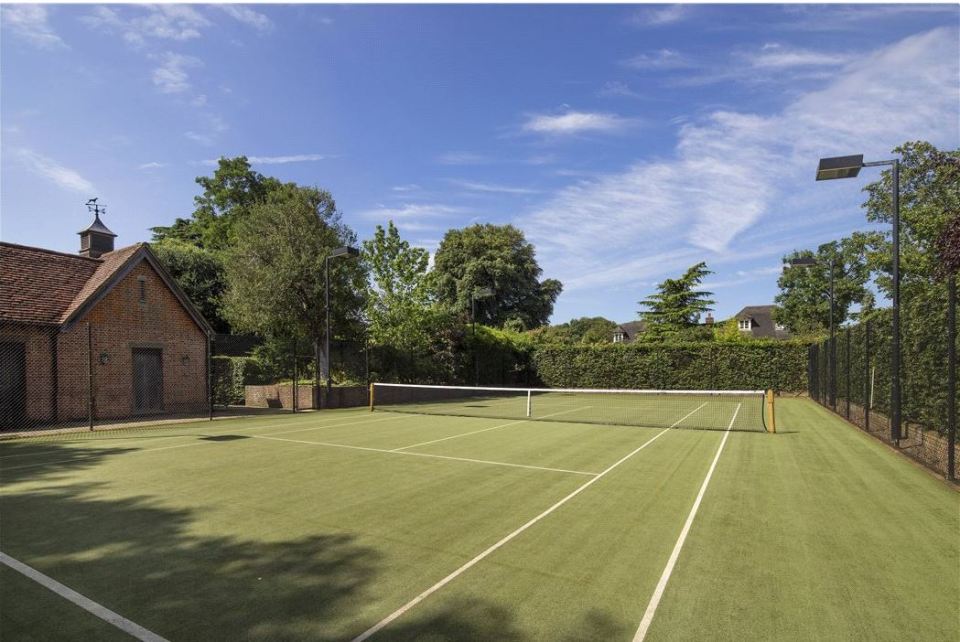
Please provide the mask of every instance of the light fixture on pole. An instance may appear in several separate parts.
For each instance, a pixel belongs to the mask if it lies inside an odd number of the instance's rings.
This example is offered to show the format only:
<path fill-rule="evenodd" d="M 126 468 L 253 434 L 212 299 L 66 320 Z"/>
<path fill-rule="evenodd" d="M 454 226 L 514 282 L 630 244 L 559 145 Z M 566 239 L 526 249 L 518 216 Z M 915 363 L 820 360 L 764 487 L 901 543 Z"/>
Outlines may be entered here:
<path fill-rule="evenodd" d="M 360 251 L 356 248 L 345 246 L 334 249 L 325 259 L 325 316 L 326 322 L 324 372 L 326 390 L 326 401 L 325 406 L 329 404 L 332 390 L 332 383 L 330 373 L 330 338 L 331 334 L 330 309 L 330 270 L 329 263 L 331 258 L 345 257 L 348 258 L 355 258 L 360 255 Z"/>
<path fill-rule="evenodd" d="M 863 154 L 849 156 L 825 158 L 820 159 L 816 176 L 817 181 L 857 177 L 863 167 L 891 166 L 892 192 L 892 277 L 893 282 L 892 295 L 892 334 L 891 357 L 891 407 L 890 416 L 891 440 L 897 444 L 901 437 L 900 339 L 899 298 L 900 289 L 899 256 L 900 225 L 899 196 L 899 159 L 868 162 L 863 162 Z"/>
<path fill-rule="evenodd" d="M 491 288 L 474 288 L 470 294 L 471 318 L 471 338 L 475 340 L 475 319 L 476 313 L 475 304 L 478 299 L 486 299 L 495 296 L 495 291 Z M 476 342 L 473 340 L 473 356 L 475 375 L 475 385 L 479 385 L 479 361 L 477 357 L 477 351 Z"/>

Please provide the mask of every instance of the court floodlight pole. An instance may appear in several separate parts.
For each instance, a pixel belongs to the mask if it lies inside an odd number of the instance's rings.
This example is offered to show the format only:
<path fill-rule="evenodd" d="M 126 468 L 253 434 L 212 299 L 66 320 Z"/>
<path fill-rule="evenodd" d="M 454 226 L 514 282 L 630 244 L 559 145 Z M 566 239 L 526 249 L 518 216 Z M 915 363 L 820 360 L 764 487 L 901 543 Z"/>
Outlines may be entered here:
<path fill-rule="evenodd" d="M 891 355 L 891 408 L 890 415 L 891 441 L 898 445 L 901 438 L 901 397 L 900 364 L 900 254 L 899 250 L 900 238 L 900 190 L 899 179 L 900 163 L 899 159 L 865 162 L 862 154 L 852 156 L 820 158 L 816 175 L 816 181 L 850 178 L 855 178 L 863 167 L 891 166 L 892 192 L 892 328 Z"/>
<path fill-rule="evenodd" d="M 325 345 L 324 371 L 326 390 L 326 398 L 323 407 L 328 407 L 330 403 L 330 399 L 332 392 L 332 383 L 330 373 L 330 362 L 331 358 L 330 349 L 331 322 L 330 319 L 331 314 L 330 305 L 330 259 L 340 257 L 354 258 L 360 256 L 360 251 L 356 248 L 344 246 L 335 249 L 325 257 Z"/>

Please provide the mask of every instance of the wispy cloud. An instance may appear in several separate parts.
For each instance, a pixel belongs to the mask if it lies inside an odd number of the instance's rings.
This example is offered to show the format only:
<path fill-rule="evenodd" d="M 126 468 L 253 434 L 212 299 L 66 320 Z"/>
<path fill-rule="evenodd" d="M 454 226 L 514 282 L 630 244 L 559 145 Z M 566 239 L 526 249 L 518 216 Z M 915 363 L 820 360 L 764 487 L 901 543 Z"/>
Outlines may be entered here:
<path fill-rule="evenodd" d="M 96 192 L 94 185 L 77 171 L 65 166 L 54 160 L 29 149 L 22 148 L 15 151 L 26 169 L 50 181 L 63 189 L 83 193 L 92 197 Z"/>
<path fill-rule="evenodd" d="M 252 9 L 247 6 L 232 4 L 215 5 L 229 16 L 242 23 L 252 27 L 257 30 L 263 32 L 269 31 L 273 28 L 273 24 L 269 17 Z"/>
<path fill-rule="evenodd" d="M 685 5 L 676 4 L 672 5 L 643 8 L 636 11 L 631 15 L 628 21 L 634 25 L 644 27 L 656 27 L 673 24 L 682 21 L 690 15 L 691 7 Z"/>
<path fill-rule="evenodd" d="M 401 185 L 394 186 L 390 189 L 395 192 L 406 193 L 418 191 L 422 189 L 420 185 L 416 184 L 407 184 Z"/>
<path fill-rule="evenodd" d="M 672 70 L 690 67 L 692 63 L 685 57 L 678 52 L 674 50 L 664 48 L 653 52 L 639 54 L 628 59 L 623 62 L 624 66 L 638 70 L 652 70 L 657 71 Z"/>
<path fill-rule="evenodd" d="M 460 207 L 436 203 L 408 203 L 396 207 L 380 206 L 376 208 L 359 212 L 358 216 L 369 220 L 384 221 L 390 219 L 395 220 L 434 219 L 462 214 L 466 211 Z"/>
<path fill-rule="evenodd" d="M 283 164 L 322 161 L 331 157 L 319 154 L 300 154 L 298 155 L 274 156 L 248 156 L 247 159 L 251 164 L 266 165 L 276 165 Z M 210 166 L 217 166 L 220 161 L 216 159 L 208 159 L 200 162 L 200 164 Z"/>
<path fill-rule="evenodd" d="M 23 40 L 39 48 L 48 49 L 67 48 L 66 44 L 50 25 L 48 21 L 49 15 L 46 7 L 39 5 L 5 5 L 0 13 L 3 25 Z"/>
<path fill-rule="evenodd" d="M 637 163 L 621 171 L 581 180 L 565 187 L 518 221 L 537 245 L 546 272 L 559 276 L 571 289 L 612 285 L 657 277 L 672 269 L 687 267 L 692 259 L 743 261 L 752 249 L 735 247 L 739 235 L 763 225 L 776 209 L 777 220 L 787 217 L 801 219 L 810 214 L 810 202 L 798 202 L 796 195 L 809 193 L 811 166 L 819 156 L 859 151 L 876 156 L 889 154 L 890 147 L 910 138 L 953 143 L 959 138 L 957 95 L 960 89 L 955 30 L 944 28 L 912 36 L 849 63 L 818 89 L 800 94 L 781 111 L 765 115 L 716 110 L 680 127 L 673 158 Z M 803 235 L 796 232 L 789 241 L 794 244 Z"/>
<path fill-rule="evenodd" d="M 608 133 L 620 130 L 631 124 L 632 120 L 613 114 L 597 112 L 582 112 L 570 110 L 564 113 L 555 115 L 545 114 L 531 114 L 522 127 L 525 132 L 554 135 L 568 135 L 591 132 Z"/>
<path fill-rule="evenodd" d="M 436 161 L 444 165 L 472 165 L 485 164 L 493 162 L 493 158 L 487 155 L 468 151 L 452 151 L 441 154 Z"/>
<path fill-rule="evenodd" d="M 757 52 L 743 55 L 744 59 L 754 68 L 774 70 L 781 70 L 789 68 L 814 66 L 819 67 L 828 67 L 841 66 L 849 62 L 853 58 L 848 54 L 787 47 L 776 43 L 767 43 Z"/>
<path fill-rule="evenodd" d="M 633 98 L 642 96 L 638 92 L 634 91 L 627 83 L 620 81 L 608 81 L 603 86 L 598 93 L 603 97 L 631 97 Z"/>
<path fill-rule="evenodd" d="M 167 5 L 150 5 L 124 10 L 101 5 L 93 8 L 90 14 L 81 19 L 89 26 L 110 33 L 119 33 L 123 39 L 131 45 L 142 46 L 150 39 L 184 41 L 201 37 L 202 30 L 213 24 L 193 6 L 181 4 L 169 4 Z M 133 17 L 124 17 L 134 11 L 138 14 Z"/>
<path fill-rule="evenodd" d="M 958 10 L 955 3 L 931 4 L 921 4 L 886 4 L 808 5 L 801 4 L 785 5 L 781 8 L 787 16 L 788 20 L 775 26 L 781 29 L 801 31 L 843 31 L 863 28 L 864 23 L 897 20 L 912 16 L 928 14 L 942 14 L 956 19 Z"/>
<path fill-rule="evenodd" d="M 185 132 L 184 136 L 193 141 L 206 146 L 210 146 L 215 143 L 220 134 L 228 130 L 229 128 L 222 118 L 214 114 L 204 114 L 202 120 L 202 129 L 199 128 Z"/>
<path fill-rule="evenodd" d="M 540 193 L 540 191 L 535 189 L 478 182 L 456 179 L 448 179 L 448 182 L 469 191 L 487 193 L 494 193 L 518 195 L 527 195 Z"/>
<path fill-rule="evenodd" d="M 167 164 L 160 162 L 153 161 L 138 165 L 137 169 L 142 170 L 148 170 L 159 169 L 167 166 Z"/>
<path fill-rule="evenodd" d="M 152 77 L 153 84 L 163 93 L 181 93 L 190 89 L 189 75 L 187 69 L 202 66 L 202 62 L 197 58 L 167 51 L 161 58 L 161 64 L 153 70 Z"/>

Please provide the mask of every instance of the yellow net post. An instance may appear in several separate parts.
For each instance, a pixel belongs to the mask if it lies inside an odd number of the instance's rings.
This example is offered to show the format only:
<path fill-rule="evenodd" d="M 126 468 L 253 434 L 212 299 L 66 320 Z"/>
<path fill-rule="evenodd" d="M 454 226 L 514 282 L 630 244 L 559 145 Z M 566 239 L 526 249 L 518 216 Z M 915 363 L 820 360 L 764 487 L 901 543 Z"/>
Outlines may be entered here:
<path fill-rule="evenodd" d="M 372 382 L 369 386 L 369 395 L 368 393 L 369 401 L 369 407 L 371 412 L 375 411 L 374 410 L 374 385 Z"/>
<path fill-rule="evenodd" d="M 776 431 L 775 409 L 774 396 L 774 391 L 771 389 L 766 391 L 767 403 L 768 421 L 767 425 L 769 433 L 775 433 Z"/>

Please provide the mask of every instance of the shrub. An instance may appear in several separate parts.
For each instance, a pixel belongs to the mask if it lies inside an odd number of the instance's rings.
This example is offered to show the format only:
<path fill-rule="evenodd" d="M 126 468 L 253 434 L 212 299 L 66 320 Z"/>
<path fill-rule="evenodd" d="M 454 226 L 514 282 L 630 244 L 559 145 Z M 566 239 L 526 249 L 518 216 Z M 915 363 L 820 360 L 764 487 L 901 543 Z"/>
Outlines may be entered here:
<path fill-rule="evenodd" d="M 245 398 L 244 386 L 265 383 L 264 370 L 258 359 L 247 357 L 213 356 L 211 360 L 213 403 L 217 405 L 234 405 L 243 403 Z"/>

